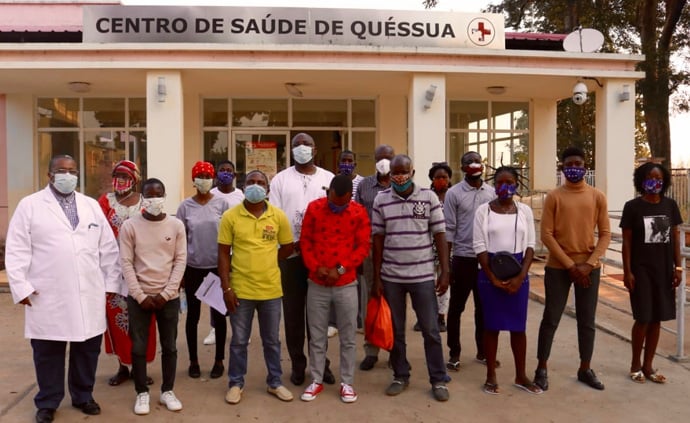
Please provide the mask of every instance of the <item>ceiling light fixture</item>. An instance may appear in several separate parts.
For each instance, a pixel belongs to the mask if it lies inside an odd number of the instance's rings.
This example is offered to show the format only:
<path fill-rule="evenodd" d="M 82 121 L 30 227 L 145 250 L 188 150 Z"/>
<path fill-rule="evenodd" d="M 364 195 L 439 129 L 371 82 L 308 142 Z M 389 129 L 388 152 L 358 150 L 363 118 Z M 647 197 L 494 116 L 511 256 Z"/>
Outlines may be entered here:
<path fill-rule="evenodd" d="M 286 89 L 289 94 L 295 97 L 303 97 L 303 93 L 298 87 L 299 84 L 295 83 L 289 82 L 284 84 Z"/>
<path fill-rule="evenodd" d="M 79 81 L 68 82 L 69 89 L 74 92 L 79 93 L 86 93 L 90 91 L 90 88 L 91 84 L 87 82 Z"/>
<path fill-rule="evenodd" d="M 506 91 L 506 87 L 504 86 L 488 86 L 490 87 L 486 87 L 486 91 L 491 94 L 494 95 L 501 95 L 505 93 Z"/>

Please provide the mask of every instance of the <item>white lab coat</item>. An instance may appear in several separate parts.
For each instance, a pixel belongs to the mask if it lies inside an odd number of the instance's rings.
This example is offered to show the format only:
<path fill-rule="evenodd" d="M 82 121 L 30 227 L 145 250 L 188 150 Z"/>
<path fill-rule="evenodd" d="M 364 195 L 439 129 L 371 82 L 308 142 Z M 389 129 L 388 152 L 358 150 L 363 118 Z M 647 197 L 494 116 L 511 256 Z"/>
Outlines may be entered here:
<path fill-rule="evenodd" d="M 120 274 L 118 246 L 111 229 L 96 201 L 80 193 L 76 193 L 76 201 L 79 223 L 74 230 L 51 190 L 50 186 L 21 200 L 10 222 L 6 242 L 6 269 L 14 304 L 29 296 L 32 307 L 25 306 L 25 337 L 31 339 L 81 342 L 103 333 L 106 327 L 105 302 L 105 292 L 118 292 L 120 285 Z"/>

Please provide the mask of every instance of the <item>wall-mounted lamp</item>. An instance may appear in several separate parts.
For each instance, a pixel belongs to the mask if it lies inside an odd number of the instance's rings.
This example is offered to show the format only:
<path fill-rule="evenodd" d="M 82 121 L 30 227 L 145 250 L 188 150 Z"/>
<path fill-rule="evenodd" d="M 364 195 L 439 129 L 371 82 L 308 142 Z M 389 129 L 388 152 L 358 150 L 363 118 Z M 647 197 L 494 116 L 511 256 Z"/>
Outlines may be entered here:
<path fill-rule="evenodd" d="M 289 82 L 284 84 L 286 91 L 291 95 L 295 97 L 303 97 L 303 92 L 298 88 L 298 84 Z"/>
<path fill-rule="evenodd" d="M 166 101 L 167 93 L 167 89 L 165 81 L 165 77 L 158 77 L 157 88 L 157 99 L 159 103 L 161 103 Z"/>
<path fill-rule="evenodd" d="M 68 82 L 68 86 L 71 91 L 78 93 L 86 93 L 90 91 L 90 88 L 91 84 L 87 82 L 79 81 Z"/>
<path fill-rule="evenodd" d="M 624 84 L 622 88 L 622 91 L 620 92 L 618 97 L 620 102 L 630 101 L 630 88 L 628 84 Z"/>
<path fill-rule="evenodd" d="M 434 99 L 437 86 L 432 84 L 431 84 L 425 93 L 424 104 L 424 109 L 430 109 L 432 103 Z"/>
<path fill-rule="evenodd" d="M 488 86 L 487 88 L 486 86 L 486 90 L 489 94 L 496 95 L 501 95 L 505 93 L 506 91 L 506 87 L 504 86 Z"/>

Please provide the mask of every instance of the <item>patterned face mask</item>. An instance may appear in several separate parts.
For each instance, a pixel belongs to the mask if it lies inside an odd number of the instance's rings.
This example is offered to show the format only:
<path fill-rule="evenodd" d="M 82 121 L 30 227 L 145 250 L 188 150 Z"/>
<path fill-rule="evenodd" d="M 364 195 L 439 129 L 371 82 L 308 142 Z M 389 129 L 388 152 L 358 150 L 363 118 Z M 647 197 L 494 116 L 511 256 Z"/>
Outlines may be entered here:
<path fill-rule="evenodd" d="M 125 194 L 131 191 L 133 184 L 133 180 L 130 178 L 113 177 L 112 181 L 113 191 L 117 194 Z"/>
<path fill-rule="evenodd" d="M 658 194 L 662 192 L 663 186 L 663 180 L 657 179 L 646 179 L 643 184 L 643 189 L 645 193 L 650 194 Z"/>
<path fill-rule="evenodd" d="M 496 194 L 499 199 L 504 200 L 512 198 L 516 194 L 517 190 L 517 184 L 512 184 L 505 183 L 496 186 L 495 189 Z"/>
<path fill-rule="evenodd" d="M 339 170 L 341 174 L 350 175 L 353 173 L 355 167 L 355 163 L 340 163 L 339 166 Z"/>
<path fill-rule="evenodd" d="M 583 167 L 568 166 L 563 168 L 563 173 L 565 177 L 569 182 L 573 183 L 577 183 L 583 180 L 587 170 Z"/>
<path fill-rule="evenodd" d="M 217 180 L 219 185 L 231 185 L 234 179 L 234 173 L 227 171 L 221 171 L 217 173 Z"/>
<path fill-rule="evenodd" d="M 405 174 L 403 175 L 399 175 L 391 176 L 391 184 L 394 190 L 399 193 L 406 191 L 410 187 L 412 183 L 412 176 L 409 174 Z"/>

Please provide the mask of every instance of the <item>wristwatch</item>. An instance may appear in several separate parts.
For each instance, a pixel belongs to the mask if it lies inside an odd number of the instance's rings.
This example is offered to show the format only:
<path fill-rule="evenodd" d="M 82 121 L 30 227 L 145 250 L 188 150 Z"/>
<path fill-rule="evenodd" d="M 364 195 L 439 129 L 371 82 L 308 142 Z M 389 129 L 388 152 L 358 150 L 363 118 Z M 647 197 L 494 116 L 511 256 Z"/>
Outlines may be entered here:
<path fill-rule="evenodd" d="M 343 275 L 347 272 L 346 271 L 345 267 L 339 264 L 337 264 L 336 267 L 336 269 L 339 275 Z"/>

